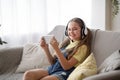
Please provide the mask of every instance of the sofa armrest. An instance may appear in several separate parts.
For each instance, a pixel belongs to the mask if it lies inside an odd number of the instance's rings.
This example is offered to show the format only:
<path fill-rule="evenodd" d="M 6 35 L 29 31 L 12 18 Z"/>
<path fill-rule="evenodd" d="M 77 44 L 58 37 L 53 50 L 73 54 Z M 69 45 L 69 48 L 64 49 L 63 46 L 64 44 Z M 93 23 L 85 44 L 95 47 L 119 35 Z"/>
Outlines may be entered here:
<path fill-rule="evenodd" d="M 102 73 L 88 77 L 82 80 L 120 80 L 120 70 L 116 70 L 114 71 L 113 71 Z"/>
<path fill-rule="evenodd" d="M 10 71 L 14 69 L 17 68 L 17 66 L 20 62 L 22 55 L 23 51 L 23 47 L 11 47 L 13 48 L 8 48 L 0 49 L 0 74 L 7 73 L 8 72 L 12 72 Z"/>

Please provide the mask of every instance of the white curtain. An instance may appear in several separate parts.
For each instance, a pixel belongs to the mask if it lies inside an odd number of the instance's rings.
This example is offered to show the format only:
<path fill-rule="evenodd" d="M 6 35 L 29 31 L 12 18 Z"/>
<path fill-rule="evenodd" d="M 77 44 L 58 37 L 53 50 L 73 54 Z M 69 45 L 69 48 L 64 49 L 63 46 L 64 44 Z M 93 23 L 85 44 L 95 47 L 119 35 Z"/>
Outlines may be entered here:
<path fill-rule="evenodd" d="M 13 46 L 22 45 L 31 42 L 39 42 L 40 37 L 45 34 L 46 34 L 52 30 L 56 25 L 66 25 L 69 20 L 74 17 L 79 17 L 83 19 L 86 23 L 87 27 L 91 25 L 91 0 L 0 0 L 0 25 L 1 23 L 0 31 L 0 35 L 2 38 L 4 40 L 8 42 L 7 46 Z"/>

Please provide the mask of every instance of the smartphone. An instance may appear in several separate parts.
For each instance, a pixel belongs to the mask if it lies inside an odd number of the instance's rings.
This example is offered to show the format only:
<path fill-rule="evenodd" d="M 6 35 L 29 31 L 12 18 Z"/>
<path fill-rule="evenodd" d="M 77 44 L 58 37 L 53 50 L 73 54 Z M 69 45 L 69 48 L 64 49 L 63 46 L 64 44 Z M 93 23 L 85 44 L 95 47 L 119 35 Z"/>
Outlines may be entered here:
<path fill-rule="evenodd" d="M 51 39 L 52 39 L 53 35 L 44 35 L 43 37 L 45 40 L 47 44 L 49 44 Z"/>

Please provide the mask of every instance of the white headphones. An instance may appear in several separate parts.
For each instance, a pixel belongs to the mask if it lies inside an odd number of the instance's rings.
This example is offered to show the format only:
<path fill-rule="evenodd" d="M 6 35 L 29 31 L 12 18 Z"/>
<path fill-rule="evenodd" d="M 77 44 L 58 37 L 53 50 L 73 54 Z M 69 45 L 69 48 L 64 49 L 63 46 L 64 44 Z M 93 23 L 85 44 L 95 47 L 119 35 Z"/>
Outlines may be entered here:
<path fill-rule="evenodd" d="M 82 39 L 84 39 L 88 33 L 88 31 L 87 27 L 84 26 L 82 29 L 81 36 L 82 34 Z"/>
<path fill-rule="evenodd" d="M 86 26 L 85 28 L 84 33 L 86 36 L 88 34 L 88 30 Z"/>

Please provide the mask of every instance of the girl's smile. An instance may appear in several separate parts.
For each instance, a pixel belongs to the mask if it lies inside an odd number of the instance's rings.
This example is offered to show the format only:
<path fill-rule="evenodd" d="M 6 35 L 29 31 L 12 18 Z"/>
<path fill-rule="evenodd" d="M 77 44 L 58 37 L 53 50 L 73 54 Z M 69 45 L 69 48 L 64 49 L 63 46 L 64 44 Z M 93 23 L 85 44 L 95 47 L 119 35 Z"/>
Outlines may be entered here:
<path fill-rule="evenodd" d="M 78 23 L 74 22 L 70 22 L 68 25 L 68 35 L 71 40 L 76 41 L 76 40 L 80 40 L 80 35 L 81 37 L 80 33 L 81 35 L 80 31 L 81 33 L 81 29 Z"/>

